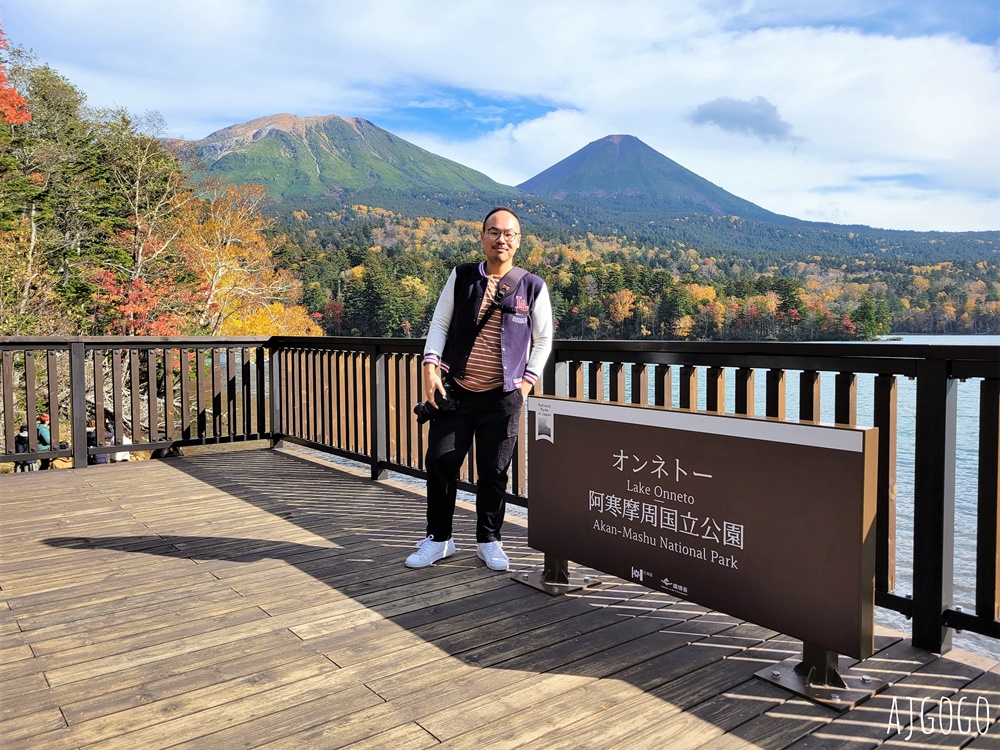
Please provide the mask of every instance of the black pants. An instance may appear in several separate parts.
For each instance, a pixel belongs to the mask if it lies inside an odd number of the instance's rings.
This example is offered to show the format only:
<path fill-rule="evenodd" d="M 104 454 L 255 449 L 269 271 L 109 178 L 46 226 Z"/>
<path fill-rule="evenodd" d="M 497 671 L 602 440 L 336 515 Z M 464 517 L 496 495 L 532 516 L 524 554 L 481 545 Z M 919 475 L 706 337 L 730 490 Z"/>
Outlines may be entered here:
<path fill-rule="evenodd" d="M 426 456 L 427 482 L 427 534 L 437 541 L 451 539 L 459 472 L 475 437 L 477 542 L 500 541 L 505 511 L 505 493 L 508 480 L 508 470 L 516 444 L 524 400 L 519 389 L 505 393 L 500 389 L 484 392 L 471 392 L 454 385 L 454 393 L 460 405 L 456 410 L 443 413 L 430 422 L 429 445 Z"/>

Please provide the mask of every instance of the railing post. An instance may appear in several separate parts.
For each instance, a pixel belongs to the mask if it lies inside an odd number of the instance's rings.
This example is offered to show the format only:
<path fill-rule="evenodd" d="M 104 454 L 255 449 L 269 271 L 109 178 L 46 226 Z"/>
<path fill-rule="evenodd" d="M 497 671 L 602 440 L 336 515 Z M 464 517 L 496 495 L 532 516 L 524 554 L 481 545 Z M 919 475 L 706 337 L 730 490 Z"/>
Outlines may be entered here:
<path fill-rule="evenodd" d="M 680 373 L 679 409 L 697 409 L 698 389 L 698 371 L 697 367 L 689 365 L 682 365 Z"/>
<path fill-rule="evenodd" d="M 778 367 L 767 370 L 765 378 L 765 412 L 767 417 L 773 418 L 784 421 L 786 417 L 786 372 Z"/>
<path fill-rule="evenodd" d="M 643 363 L 634 363 L 631 367 L 631 385 L 629 399 L 630 403 L 637 404 L 649 404 L 648 373 L 647 365 Z"/>
<path fill-rule="evenodd" d="M 799 398 L 799 417 L 800 421 L 818 422 L 820 418 L 821 396 L 821 386 L 820 373 L 816 371 L 802 371 L 800 375 Z"/>
<path fill-rule="evenodd" d="M 371 401 L 370 415 L 372 413 L 371 436 L 371 479 L 376 480 L 388 478 L 388 471 L 385 467 L 388 461 L 388 448 L 387 357 L 376 345 L 373 349 L 371 356 L 369 397 Z"/>
<path fill-rule="evenodd" d="M 720 413 L 724 412 L 725 408 L 725 368 L 713 366 L 707 369 L 706 376 L 706 411 Z"/>
<path fill-rule="evenodd" d="M 939 654 L 951 649 L 951 630 L 943 625 L 943 612 L 952 605 L 953 595 L 957 382 L 948 378 L 948 362 L 943 360 L 923 360 L 917 364 L 916 424 L 914 469 L 913 614 L 912 641 L 914 646 Z"/>
<path fill-rule="evenodd" d="M 604 402 L 604 384 L 605 362 L 591 361 L 588 368 L 588 383 L 587 387 L 589 399 L 600 402 Z"/>
<path fill-rule="evenodd" d="M 734 400 L 735 413 L 752 417 L 755 413 L 755 372 L 753 368 L 749 367 L 739 367 L 736 372 L 736 376 Z"/>
<path fill-rule="evenodd" d="M 654 405 L 666 408 L 672 408 L 673 404 L 672 383 L 672 367 L 668 364 L 658 364 L 654 366 Z"/>
<path fill-rule="evenodd" d="M 1000 379 L 983 379 L 980 391 L 980 422 L 977 533 L 976 600 L 976 615 L 994 620 L 1000 618 L 1000 551 L 997 546 L 1000 533 Z"/>
<path fill-rule="evenodd" d="M 86 355 L 84 342 L 70 342 L 70 382 L 71 404 L 71 433 L 74 469 L 84 468 L 88 465 L 87 458 L 87 446 L 86 371 Z"/>
<path fill-rule="evenodd" d="M 857 404 L 857 379 L 855 374 L 851 372 L 838 372 L 835 378 L 835 416 L 834 420 L 836 424 L 847 425 L 852 427 L 856 426 Z"/>
<path fill-rule="evenodd" d="M 609 366 L 609 400 L 618 403 L 622 403 L 626 401 L 624 372 L 625 364 L 621 362 L 612 362 Z"/>
<path fill-rule="evenodd" d="M 272 448 L 280 447 L 282 434 L 281 425 L 282 414 L 281 409 L 283 381 L 280 364 L 283 350 L 279 347 L 272 346 L 270 350 L 269 365 L 270 411 L 270 440 Z"/>

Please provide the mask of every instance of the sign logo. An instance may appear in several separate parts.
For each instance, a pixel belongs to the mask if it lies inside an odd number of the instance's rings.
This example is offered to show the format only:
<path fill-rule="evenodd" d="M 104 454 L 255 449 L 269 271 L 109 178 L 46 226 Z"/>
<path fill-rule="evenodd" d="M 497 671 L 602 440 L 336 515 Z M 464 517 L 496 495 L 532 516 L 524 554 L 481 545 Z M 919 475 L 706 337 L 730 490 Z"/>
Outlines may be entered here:
<path fill-rule="evenodd" d="M 661 584 L 664 590 L 680 596 L 686 597 L 688 594 L 688 588 L 686 587 L 671 581 L 666 577 L 661 580 Z"/>

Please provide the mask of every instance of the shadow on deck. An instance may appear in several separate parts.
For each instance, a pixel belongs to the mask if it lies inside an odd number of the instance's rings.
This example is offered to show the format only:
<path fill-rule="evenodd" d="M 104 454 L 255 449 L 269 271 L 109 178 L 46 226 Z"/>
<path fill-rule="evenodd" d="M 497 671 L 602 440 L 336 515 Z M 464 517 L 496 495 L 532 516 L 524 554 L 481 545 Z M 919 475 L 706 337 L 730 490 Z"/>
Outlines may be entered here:
<path fill-rule="evenodd" d="M 912 647 L 899 634 L 878 630 L 877 652 L 861 668 L 891 683 L 886 691 L 843 715 L 807 702 L 753 676 L 755 671 L 795 654 L 801 645 L 772 631 L 603 575 L 601 588 L 554 599 L 490 571 L 476 558 L 473 514 L 460 510 L 456 555 L 426 570 L 406 570 L 401 561 L 424 532 L 422 498 L 293 454 L 261 450 L 0 478 L 0 747 L 14 748 L 325 748 L 524 747 L 537 748 L 869 748 L 878 746 L 995 747 L 1000 743 L 1000 662 L 959 651 L 940 657 Z M 511 522 L 504 539 L 515 573 L 541 564 L 541 555 L 527 547 L 524 529 Z M 946 734 L 937 725 L 940 704 L 962 721 Z M 932 712 L 934 723 L 911 728 L 912 709 Z"/>

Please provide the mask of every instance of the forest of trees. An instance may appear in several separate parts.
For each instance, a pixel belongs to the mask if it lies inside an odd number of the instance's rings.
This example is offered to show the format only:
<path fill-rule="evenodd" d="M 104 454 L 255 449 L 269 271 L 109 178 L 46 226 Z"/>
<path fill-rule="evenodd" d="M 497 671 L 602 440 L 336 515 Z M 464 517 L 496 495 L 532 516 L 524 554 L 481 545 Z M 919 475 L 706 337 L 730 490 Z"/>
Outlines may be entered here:
<path fill-rule="evenodd" d="M 83 91 L 29 53 L 12 47 L 0 53 L 0 335 L 274 335 L 424 336 L 439 291 L 455 263 L 482 259 L 476 221 L 420 215 L 421 206 L 446 217 L 450 199 L 382 201 L 382 205 L 408 205 L 406 212 L 369 203 L 270 205 L 262 186 L 194 182 L 162 136 L 167 128 L 159 115 L 88 109 Z M 585 230 L 592 216 L 576 225 L 545 220 L 540 206 L 519 206 L 525 235 L 516 262 L 543 277 L 550 287 L 559 338 L 863 340 L 895 332 L 1000 333 L 1000 258 L 991 246 L 977 256 L 975 236 L 929 238 L 927 258 L 904 258 L 868 235 L 856 237 L 846 227 L 821 243 L 782 226 L 768 228 L 732 217 L 688 217 L 672 220 L 684 233 L 658 234 L 648 221 L 601 234 Z M 713 246 L 708 226 L 727 221 L 733 243 Z M 461 216 L 487 198 L 465 197 Z M 949 241 L 961 250 L 948 255 Z"/>
<path fill-rule="evenodd" d="M 83 93 L 58 73 L 21 49 L 5 48 L 0 69 L 4 104 L 0 113 L 0 335 L 128 335 L 321 333 L 298 301 L 302 285 L 294 275 L 277 264 L 275 253 L 285 242 L 264 210 L 266 196 L 263 187 L 202 184 L 195 190 L 176 157 L 163 146 L 164 121 L 154 113 L 136 116 L 125 110 L 89 110 Z"/>
<path fill-rule="evenodd" d="M 896 259 L 826 257 L 818 255 L 785 258 L 775 252 L 725 257 L 706 254 L 680 243 L 650 247 L 619 237 L 538 237 L 526 225 L 517 263 L 545 278 L 551 290 L 558 337 L 630 339 L 865 340 L 893 332 L 1000 333 L 1000 267 L 993 261 L 948 261 L 919 266 Z M 304 210 L 292 211 L 283 222 L 289 241 L 280 253 L 280 262 L 303 280 L 303 302 L 330 335 L 419 336 L 425 330 L 441 287 L 455 263 L 482 259 L 477 222 L 404 217 L 381 208 L 356 206 L 314 215 Z"/>

